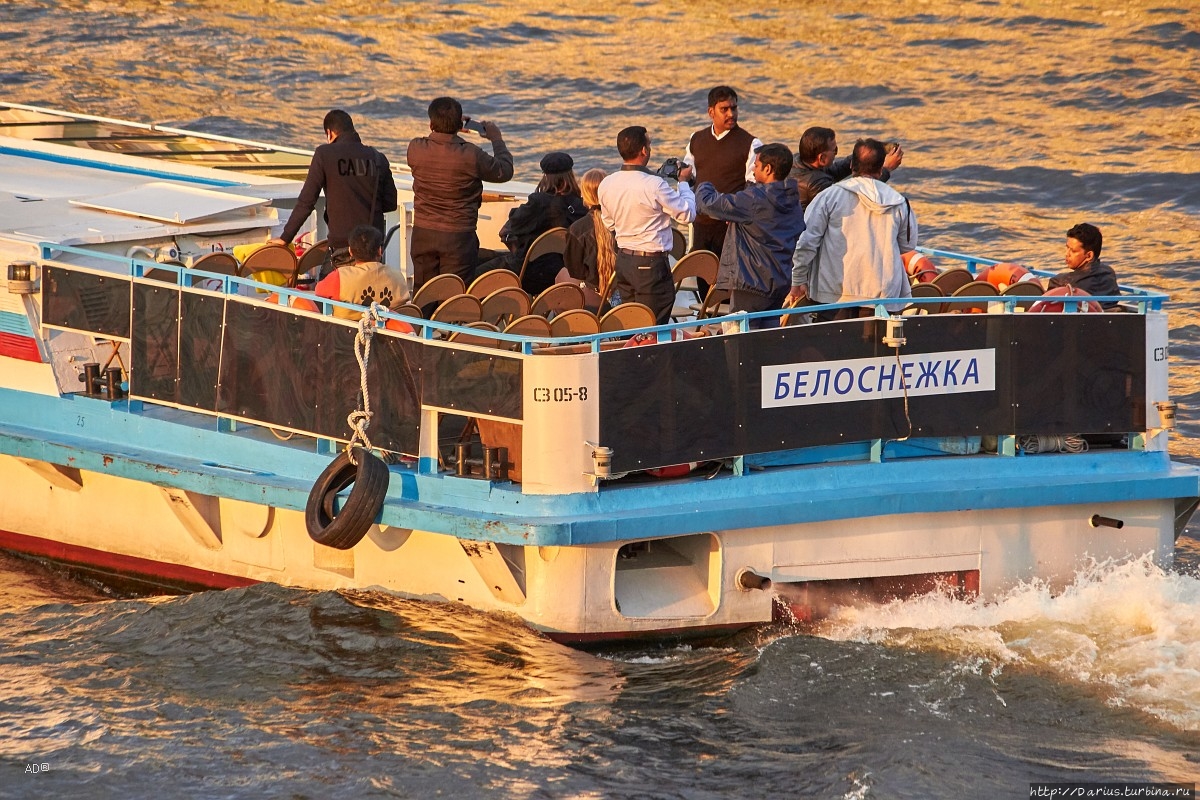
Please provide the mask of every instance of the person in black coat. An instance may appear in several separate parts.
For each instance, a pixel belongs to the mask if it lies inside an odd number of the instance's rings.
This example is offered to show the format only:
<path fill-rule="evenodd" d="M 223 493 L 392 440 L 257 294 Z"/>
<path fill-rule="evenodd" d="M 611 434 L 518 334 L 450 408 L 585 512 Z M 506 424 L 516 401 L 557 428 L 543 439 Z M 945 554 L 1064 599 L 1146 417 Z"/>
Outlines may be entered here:
<path fill-rule="evenodd" d="M 527 251 L 536 238 L 545 232 L 556 227 L 568 228 L 587 213 L 573 169 L 573 159 L 566 152 L 552 152 L 543 157 L 540 163 L 543 174 L 534 192 L 529 195 L 526 203 L 512 210 L 500 233 L 510 252 L 489 263 L 486 268 L 504 267 L 519 273 Z M 527 266 L 522 281 L 522 286 L 531 296 L 535 296 L 552 284 L 564 264 L 561 254 L 551 253 L 537 258 Z"/>

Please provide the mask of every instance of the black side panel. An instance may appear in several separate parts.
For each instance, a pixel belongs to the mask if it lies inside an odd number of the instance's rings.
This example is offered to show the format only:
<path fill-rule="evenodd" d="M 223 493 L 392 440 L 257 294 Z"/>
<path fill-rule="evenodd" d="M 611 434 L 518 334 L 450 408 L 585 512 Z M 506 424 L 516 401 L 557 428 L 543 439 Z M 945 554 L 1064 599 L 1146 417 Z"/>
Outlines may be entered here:
<path fill-rule="evenodd" d="M 179 403 L 181 396 L 179 381 L 179 314 L 180 293 L 177 288 L 158 283 L 134 283 L 133 291 L 134 322 L 131 339 L 130 394 L 168 403 Z"/>
<path fill-rule="evenodd" d="M 49 266 L 44 266 L 42 274 L 42 319 L 45 324 L 115 338 L 126 339 L 130 338 L 130 313 L 131 309 L 130 278 L 99 275 Z"/>
<path fill-rule="evenodd" d="M 899 352 L 883 344 L 886 322 L 875 318 L 607 351 L 600 354 L 600 443 L 613 448 L 613 470 L 623 471 L 745 454 L 907 436 L 925 437 L 1025 434 L 1077 434 L 1141 430 L 1145 424 L 1145 317 L 1128 314 L 1020 315 L 948 314 L 904 319 L 906 343 Z"/>
<path fill-rule="evenodd" d="M 520 359 L 494 352 L 480 352 L 427 345 L 424 348 L 424 370 L 423 399 L 425 404 L 456 410 L 464 414 L 487 414 L 518 420 L 522 419 L 521 363 Z"/>
<path fill-rule="evenodd" d="M 213 412 L 217 410 L 218 369 L 220 364 L 225 298 L 222 296 L 183 291 L 181 295 L 180 343 L 179 400 L 181 404 Z"/>

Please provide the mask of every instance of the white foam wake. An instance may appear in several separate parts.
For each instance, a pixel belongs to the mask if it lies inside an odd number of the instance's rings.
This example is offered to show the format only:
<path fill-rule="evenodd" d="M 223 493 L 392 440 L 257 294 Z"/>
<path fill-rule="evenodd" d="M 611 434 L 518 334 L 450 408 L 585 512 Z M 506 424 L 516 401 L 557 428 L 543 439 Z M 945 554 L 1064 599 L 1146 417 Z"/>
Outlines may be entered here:
<path fill-rule="evenodd" d="M 871 641 L 900 646 L 949 651 L 1004 664 L 1021 664 L 1051 671 L 1068 679 L 1102 687 L 1109 703 L 1139 708 L 1185 730 L 1200 730 L 1200 578 L 1163 571 L 1147 557 L 1123 564 L 1099 563 L 1082 570 L 1066 590 L 1054 595 L 1042 584 L 1021 585 L 997 601 L 966 602 L 930 595 L 874 607 L 838 609 L 818 632 L 834 640 Z"/>

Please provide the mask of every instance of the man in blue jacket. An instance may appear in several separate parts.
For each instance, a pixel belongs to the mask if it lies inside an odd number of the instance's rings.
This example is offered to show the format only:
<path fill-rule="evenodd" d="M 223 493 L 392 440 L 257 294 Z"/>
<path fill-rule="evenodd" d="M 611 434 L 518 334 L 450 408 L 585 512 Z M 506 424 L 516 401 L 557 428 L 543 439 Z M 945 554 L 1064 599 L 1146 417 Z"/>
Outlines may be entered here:
<path fill-rule="evenodd" d="M 732 285 L 731 310 L 750 312 L 781 309 L 790 289 L 793 251 L 805 225 L 796 182 L 788 179 L 794 161 L 790 149 L 782 144 L 767 144 L 758 148 L 754 172 L 755 182 L 735 194 L 719 194 L 711 183 L 703 182 L 696 189 L 698 212 L 731 223 L 722 250 L 717 286 Z M 751 328 L 775 327 L 779 322 L 777 318 L 751 320 Z"/>

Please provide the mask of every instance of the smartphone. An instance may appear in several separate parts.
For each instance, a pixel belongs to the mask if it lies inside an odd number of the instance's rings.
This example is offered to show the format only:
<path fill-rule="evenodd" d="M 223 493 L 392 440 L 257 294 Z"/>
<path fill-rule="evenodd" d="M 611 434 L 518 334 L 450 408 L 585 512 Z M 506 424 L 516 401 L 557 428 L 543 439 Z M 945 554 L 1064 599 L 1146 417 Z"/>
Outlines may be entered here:
<path fill-rule="evenodd" d="M 468 117 L 464 117 L 463 126 L 462 130 L 467 131 L 471 131 L 481 136 L 484 136 L 484 128 L 483 124 Z"/>

